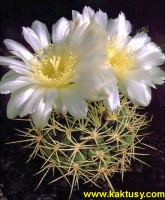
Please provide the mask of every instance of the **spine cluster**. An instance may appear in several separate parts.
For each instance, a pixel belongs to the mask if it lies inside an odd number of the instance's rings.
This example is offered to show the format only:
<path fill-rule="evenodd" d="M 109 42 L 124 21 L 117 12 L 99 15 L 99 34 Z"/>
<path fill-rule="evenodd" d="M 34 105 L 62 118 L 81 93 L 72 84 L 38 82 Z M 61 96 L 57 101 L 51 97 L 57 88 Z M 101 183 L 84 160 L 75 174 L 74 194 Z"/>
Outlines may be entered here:
<path fill-rule="evenodd" d="M 97 186 L 99 178 L 107 182 L 111 190 L 114 190 L 113 186 L 109 178 L 116 172 L 120 172 L 123 180 L 124 172 L 125 172 L 131 169 L 131 160 L 135 159 L 140 161 L 137 156 L 139 154 L 137 150 L 141 148 L 139 144 L 144 136 L 143 129 L 147 126 L 148 122 L 146 119 L 146 115 L 142 115 L 137 112 L 137 108 L 130 103 L 127 98 L 121 97 L 122 100 L 120 109 L 113 112 L 108 111 L 105 107 L 102 101 L 93 103 L 89 103 L 89 111 L 86 119 L 77 120 L 69 115 L 65 116 L 59 116 L 53 111 L 48 126 L 41 130 L 36 128 L 30 119 L 31 127 L 25 131 L 21 131 L 20 135 L 24 137 L 28 143 L 25 147 L 33 147 L 33 150 L 28 160 L 36 156 L 40 156 L 43 159 L 44 163 L 38 173 L 44 173 L 43 177 L 39 184 L 40 184 L 50 169 L 54 173 L 57 169 L 62 175 L 51 182 L 54 182 L 64 177 L 71 186 L 71 195 L 74 185 L 79 185 L 79 178 L 83 179 L 84 183 L 91 182 Z"/>

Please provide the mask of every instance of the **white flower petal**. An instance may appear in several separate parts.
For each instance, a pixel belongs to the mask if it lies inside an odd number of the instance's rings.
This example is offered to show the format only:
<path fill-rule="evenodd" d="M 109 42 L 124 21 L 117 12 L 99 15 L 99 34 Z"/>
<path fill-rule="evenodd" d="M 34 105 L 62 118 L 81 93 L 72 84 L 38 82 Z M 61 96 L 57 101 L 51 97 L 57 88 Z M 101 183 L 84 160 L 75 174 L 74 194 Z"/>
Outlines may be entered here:
<path fill-rule="evenodd" d="M 107 109 L 113 112 L 114 111 L 118 108 L 120 107 L 120 100 L 119 96 L 118 87 L 115 92 L 114 90 L 114 93 L 109 93 L 109 97 L 104 99 L 103 101 L 105 106 L 106 106 Z"/>
<path fill-rule="evenodd" d="M 82 19 L 82 16 L 78 11 L 72 10 L 72 17 L 73 21 L 78 21 Z"/>
<path fill-rule="evenodd" d="M 26 69 L 27 68 L 21 68 L 23 67 L 13 65 L 9 65 L 9 68 L 14 70 L 16 73 L 23 74 L 26 76 L 31 76 L 32 78 L 32 72 Z"/>
<path fill-rule="evenodd" d="M 109 68 L 105 68 L 102 72 L 102 77 L 104 81 L 106 84 L 107 89 L 111 92 L 109 93 L 112 93 L 116 91 L 117 89 L 117 84 L 118 82 L 114 72 L 111 68 L 107 67 Z"/>
<path fill-rule="evenodd" d="M 47 28 L 45 24 L 41 22 L 36 20 L 36 22 L 35 20 L 32 24 L 32 28 L 34 32 L 35 32 L 39 39 L 41 43 L 42 47 L 48 46 L 50 43 L 50 36 Z"/>
<path fill-rule="evenodd" d="M 142 32 L 138 33 L 137 33 L 127 45 L 127 46 L 132 47 L 133 50 L 136 51 L 144 46 L 151 41 L 151 39 L 146 33 Z"/>
<path fill-rule="evenodd" d="M 117 21 L 113 19 L 110 19 L 108 22 L 107 26 L 107 30 L 109 38 L 113 38 L 111 37 L 117 34 Z"/>
<path fill-rule="evenodd" d="M 125 17 L 124 13 L 121 12 L 121 14 L 119 14 L 118 18 L 114 19 L 111 19 L 108 21 L 107 30 L 109 37 L 110 38 L 114 37 L 112 36 L 117 36 L 121 38 L 126 38 L 130 33 L 132 28 L 130 23 L 129 21 L 125 19 Z"/>
<path fill-rule="evenodd" d="M 83 59 L 79 61 L 76 71 L 77 74 L 81 73 L 90 74 L 100 71 L 102 72 L 104 69 L 104 68 L 103 64 L 106 58 L 106 57 L 103 53 L 103 55 L 98 52 L 94 52 L 92 53 L 91 51 L 91 54 L 89 56 L 85 57 L 86 56 L 85 54 L 83 55 L 84 57 Z"/>
<path fill-rule="evenodd" d="M 136 57 L 139 58 L 147 56 L 147 55 L 153 53 L 153 52 L 157 53 L 155 52 L 160 53 L 162 53 L 162 51 L 160 47 L 158 46 L 153 42 L 150 42 L 144 46 L 142 47 L 144 48 L 140 48 L 137 52 L 136 50 Z"/>
<path fill-rule="evenodd" d="M 94 10 L 88 6 L 85 6 L 83 9 L 83 17 L 91 20 L 94 16 L 95 14 Z"/>
<path fill-rule="evenodd" d="M 123 41 L 123 45 L 127 43 L 128 42 L 126 41 L 130 39 L 129 34 L 131 31 L 131 27 L 132 29 L 130 22 L 126 20 L 125 21 L 125 16 L 124 18 L 122 14 L 121 17 L 118 19 L 111 19 L 108 21 L 107 30 L 108 35 L 110 39 L 114 36 L 116 36 L 120 38 L 124 38 L 127 40 L 125 41 L 124 39 Z"/>
<path fill-rule="evenodd" d="M 17 53 L 14 54 L 18 56 L 17 52 L 20 52 L 22 53 L 27 60 L 30 60 L 33 56 L 33 54 L 29 51 L 21 44 L 15 41 L 10 39 L 6 39 L 5 41 L 4 39 L 4 42 L 8 49 L 12 51 L 12 53 L 16 52 Z"/>
<path fill-rule="evenodd" d="M 88 23 L 85 23 L 81 24 L 79 20 L 78 22 L 72 23 L 70 23 L 69 29 L 65 43 L 69 46 L 71 50 L 77 51 L 77 48 L 81 46 L 83 43 L 84 38 L 86 38 L 86 35 L 90 33 L 89 28 L 90 30 Z M 88 26 L 88 31 L 87 29 Z"/>
<path fill-rule="evenodd" d="M 93 53 L 97 53 L 99 58 L 99 59 L 103 56 L 104 52 L 106 56 L 106 48 L 108 40 L 108 36 L 106 32 L 102 29 L 101 30 L 100 26 L 94 21 L 87 25 L 83 25 L 86 26 L 86 30 L 85 31 L 81 30 L 85 28 L 82 26 L 78 29 L 76 29 L 80 31 L 78 31 L 76 36 L 74 34 L 73 37 L 75 36 L 75 37 L 75 41 L 72 41 L 71 47 L 76 51 L 77 55 L 77 59 L 80 60 L 80 59 L 82 60 L 86 57 L 88 57 L 92 55 Z M 83 32 L 83 34 L 81 34 L 81 36 L 78 32 L 81 31 Z M 78 33 L 80 37 L 76 39 L 78 36 Z M 77 42 L 78 41 L 80 42 Z M 98 42 L 99 41 L 101 42 Z"/>
<path fill-rule="evenodd" d="M 2 56 L 0 56 L 0 65 L 6 65 L 4 66 L 12 65 L 21 66 L 19 67 L 27 68 L 26 64 L 21 61 L 11 58 Z"/>
<path fill-rule="evenodd" d="M 157 67 L 155 67 L 149 70 L 150 76 L 152 80 L 153 83 L 158 85 L 162 85 L 165 81 L 165 72 L 159 68 Z"/>
<path fill-rule="evenodd" d="M 30 85 L 31 83 L 31 81 L 27 78 L 25 78 L 25 77 L 21 79 L 19 74 L 14 74 L 16 75 L 13 75 L 4 79 L 0 82 L 0 93 L 5 94 L 7 94 L 17 90 L 27 85 Z"/>
<path fill-rule="evenodd" d="M 5 73 L 1 79 L 1 81 L 7 78 L 17 74 L 15 71 L 11 70 L 9 70 L 6 74 Z"/>
<path fill-rule="evenodd" d="M 58 44 L 62 43 L 61 44 L 64 42 L 69 30 L 69 23 L 67 19 L 63 17 L 60 19 L 53 25 L 52 30 L 52 37 L 53 43 L 58 42 Z"/>
<path fill-rule="evenodd" d="M 140 83 L 132 79 L 127 77 L 128 78 L 121 81 L 123 82 L 119 81 L 119 85 L 121 92 L 127 96 L 129 97 L 133 104 L 134 104 L 138 106 L 148 106 L 151 100 L 151 92 L 150 87 L 149 87 L 142 83 Z"/>
<path fill-rule="evenodd" d="M 154 66 L 158 66 L 163 64 L 165 60 L 165 56 L 161 51 L 161 50 L 155 43 L 151 42 L 152 43 L 149 43 L 142 48 L 140 49 L 139 50 L 135 55 L 135 62 L 134 67 L 138 68 L 149 69 Z"/>
<path fill-rule="evenodd" d="M 152 53 L 140 59 L 134 61 L 136 61 L 135 63 L 135 67 L 140 68 L 147 69 L 151 69 L 151 67 L 158 66 L 163 64 L 165 60 L 164 58 L 165 58 L 163 54 L 162 55 L 159 53 Z"/>
<path fill-rule="evenodd" d="M 20 117 L 27 116 L 25 115 L 30 114 L 34 112 L 38 109 L 39 106 L 41 101 L 43 101 L 43 99 L 47 92 L 47 88 L 41 87 L 37 88 L 33 93 L 33 97 L 28 99 L 29 100 L 25 102 L 23 107 L 20 113 L 19 114 Z M 49 104 L 50 106 L 52 105 L 50 104 Z"/>
<path fill-rule="evenodd" d="M 82 75 L 82 74 L 78 76 L 77 76 L 74 81 L 75 82 L 74 86 L 73 84 L 69 87 L 71 88 L 78 93 L 85 99 L 91 101 L 97 101 L 102 99 L 105 98 L 105 95 L 103 97 L 103 92 L 106 94 L 106 88 L 104 87 L 104 83 L 102 79 L 96 74 L 86 75 Z M 102 91 L 102 95 L 100 95 L 100 92 Z M 102 89 L 103 89 L 105 90 L 103 91 Z"/>
<path fill-rule="evenodd" d="M 72 13 L 72 17 L 73 21 L 79 21 L 82 23 L 80 24 L 87 23 L 88 23 L 94 20 L 102 27 L 105 31 L 107 27 L 107 20 L 108 22 L 107 14 L 103 12 L 100 10 L 95 13 L 93 9 L 89 7 L 85 6 L 81 15 L 79 12 L 73 10 Z"/>
<path fill-rule="evenodd" d="M 136 68 L 131 70 L 130 70 L 126 73 L 119 76 L 121 80 L 122 78 L 121 79 L 122 75 L 124 79 L 124 76 L 127 76 L 129 79 L 129 77 L 134 80 L 139 81 L 137 82 L 143 83 L 151 87 L 155 88 L 155 86 L 152 82 L 152 76 L 151 78 L 149 70 L 137 69 Z"/>
<path fill-rule="evenodd" d="M 51 105 L 51 107 L 53 103 L 56 98 L 58 98 L 58 92 L 56 88 L 46 88 L 46 92 L 43 99 L 43 102 Z"/>
<path fill-rule="evenodd" d="M 41 42 L 34 31 L 30 28 L 27 28 L 23 27 L 23 34 L 25 39 L 34 50 L 36 53 L 40 48 L 41 50 L 42 46 Z"/>
<path fill-rule="evenodd" d="M 131 30 L 131 26 L 130 22 L 126 20 L 124 13 L 121 12 L 118 17 L 118 23 L 117 36 L 121 38 L 124 37 L 124 38 L 128 36 L 130 34 Z"/>
<path fill-rule="evenodd" d="M 55 98 L 53 105 L 53 107 L 56 113 L 58 114 L 62 114 L 64 117 L 67 113 L 67 111 L 66 107 L 62 102 L 59 96 L 59 94 L 57 98 Z"/>
<path fill-rule="evenodd" d="M 48 122 L 52 109 L 50 105 L 49 104 L 45 104 L 45 103 L 41 101 L 39 105 L 38 110 L 35 111 L 32 115 L 32 117 L 35 127 L 38 128 L 42 129 L 43 128 L 48 124 Z"/>
<path fill-rule="evenodd" d="M 11 94 L 11 97 L 7 105 L 7 117 L 11 119 L 12 119 L 19 115 L 19 114 L 23 107 L 25 102 L 30 98 L 33 93 L 37 88 L 36 86 L 33 86 L 29 85 L 31 86 L 26 86 L 16 91 Z"/>
<path fill-rule="evenodd" d="M 105 107 L 111 111 L 113 111 L 118 108 L 120 107 L 120 101 L 118 89 L 118 85 L 116 84 L 118 84 L 117 77 L 116 79 L 114 71 L 109 68 L 108 68 L 104 70 L 103 73 L 104 82 L 106 83 L 107 92 L 108 96 L 108 98 L 103 99 Z"/>
<path fill-rule="evenodd" d="M 23 52 L 17 52 L 18 56 L 18 58 L 19 56 L 26 65 L 26 68 L 31 71 L 33 71 L 33 69 L 30 63 L 22 53 Z"/>
<path fill-rule="evenodd" d="M 108 19 L 107 14 L 103 12 L 100 10 L 97 12 L 96 11 L 95 19 L 98 24 L 105 30 L 107 29 L 107 25 Z"/>
<path fill-rule="evenodd" d="M 71 115 L 76 118 L 79 119 L 85 118 L 87 114 L 87 109 L 88 107 L 86 102 L 85 101 L 80 95 L 68 88 L 63 88 L 59 90 L 59 92 L 61 99 L 62 103 L 66 106 L 66 108 Z"/>
<path fill-rule="evenodd" d="M 95 13 L 93 9 L 89 7 L 85 6 L 83 9 L 83 11 L 81 15 L 79 12 L 73 10 L 72 13 L 72 17 L 73 21 L 79 21 L 81 24 L 85 23 L 89 23 L 93 18 L 94 20 Z"/>

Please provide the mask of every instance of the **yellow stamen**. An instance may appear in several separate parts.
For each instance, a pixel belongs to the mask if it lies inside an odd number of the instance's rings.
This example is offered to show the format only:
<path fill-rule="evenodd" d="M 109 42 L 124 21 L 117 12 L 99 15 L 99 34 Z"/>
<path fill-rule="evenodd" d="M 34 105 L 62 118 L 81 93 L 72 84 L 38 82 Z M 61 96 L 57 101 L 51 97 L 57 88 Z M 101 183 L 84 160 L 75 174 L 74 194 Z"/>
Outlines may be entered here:
<path fill-rule="evenodd" d="M 119 38 L 116 36 L 115 36 L 110 40 L 109 41 L 107 47 L 107 55 L 108 61 L 107 59 L 106 64 L 110 64 L 108 65 L 116 72 L 124 72 L 128 70 L 133 67 L 134 63 L 134 59 L 135 55 L 133 53 L 133 49 L 131 47 L 127 46 L 128 47 L 123 47 L 123 39 Z"/>
<path fill-rule="evenodd" d="M 62 87 L 71 83 L 72 82 L 72 78 L 74 75 L 76 64 L 76 57 L 75 52 L 72 51 L 65 45 L 58 47 L 54 48 L 53 45 L 48 45 L 50 46 L 44 47 L 45 48 L 39 50 L 35 56 L 30 60 L 31 66 L 32 64 L 33 74 L 34 78 L 38 80 L 41 84 L 47 87 L 53 87 L 57 88 Z"/>
<path fill-rule="evenodd" d="M 57 73 L 58 69 L 60 63 L 61 57 L 53 56 L 53 58 L 50 58 L 50 61 L 54 69 L 54 72 Z"/>

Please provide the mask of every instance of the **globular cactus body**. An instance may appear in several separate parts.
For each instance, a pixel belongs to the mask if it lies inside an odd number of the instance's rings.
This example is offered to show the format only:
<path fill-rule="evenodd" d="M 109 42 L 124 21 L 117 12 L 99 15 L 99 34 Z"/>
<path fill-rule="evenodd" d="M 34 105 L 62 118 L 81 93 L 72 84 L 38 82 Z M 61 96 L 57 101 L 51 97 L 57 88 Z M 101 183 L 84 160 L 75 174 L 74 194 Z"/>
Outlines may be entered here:
<path fill-rule="evenodd" d="M 131 160 L 136 159 L 140 161 L 137 157 L 136 149 L 140 148 L 139 144 L 144 137 L 143 130 L 148 123 L 146 119 L 146 115 L 142 115 L 137 112 L 137 108 L 130 103 L 127 98 L 121 96 L 121 106 L 118 110 L 111 112 L 106 109 L 102 101 L 93 103 L 89 103 L 89 111 L 86 119 L 79 120 L 67 115 L 66 116 L 58 115 L 53 111 L 48 126 L 41 130 L 35 128 L 31 120 L 30 120 L 32 128 L 27 129 L 28 131 L 21 131 L 20 136 L 27 137 L 28 147 L 34 147 L 33 151 L 29 159 L 36 156 L 40 156 L 45 162 L 38 173 L 44 172 L 44 175 L 39 184 L 40 184 L 43 179 L 50 169 L 53 171 L 57 170 L 61 173 L 60 177 L 54 179 L 52 182 L 56 181 L 63 177 L 66 179 L 71 186 L 71 194 L 74 185 L 78 185 L 79 178 L 83 179 L 85 183 L 90 182 L 97 185 L 99 179 L 106 180 L 111 190 L 114 190 L 112 183 L 111 185 L 110 177 L 116 172 L 120 172 L 123 180 L 124 172 L 131 170 Z M 70 176 L 72 177 L 72 181 L 70 182 Z"/>

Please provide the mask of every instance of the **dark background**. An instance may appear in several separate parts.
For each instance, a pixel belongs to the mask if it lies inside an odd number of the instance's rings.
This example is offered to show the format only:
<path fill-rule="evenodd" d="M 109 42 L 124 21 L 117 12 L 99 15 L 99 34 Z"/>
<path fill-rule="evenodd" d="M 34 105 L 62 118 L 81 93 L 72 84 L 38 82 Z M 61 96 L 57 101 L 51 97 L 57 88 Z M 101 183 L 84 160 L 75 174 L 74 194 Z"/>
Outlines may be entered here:
<path fill-rule="evenodd" d="M 57 1 L 47 0 L 31 0 L 27 1 L 15 0 L 1 0 L 0 9 L 0 55 L 8 55 L 7 51 L 3 43 L 4 39 L 9 38 L 17 41 L 25 45 L 26 44 L 22 36 L 22 26 L 30 27 L 34 20 L 40 20 L 46 24 L 50 32 L 52 26 L 61 16 L 71 20 L 71 10 L 76 10 L 81 12 L 85 5 L 90 6 L 96 11 L 100 9 L 108 14 L 109 18 L 116 18 L 120 11 L 124 12 L 127 18 L 133 26 L 133 33 L 143 27 L 147 27 L 149 31 L 148 33 L 152 40 L 157 44 L 165 51 L 165 0 L 87 0 L 83 1 L 75 0 L 61 0 Z M 26 163 L 30 150 L 24 149 L 22 144 L 18 144 L 6 145 L 5 143 L 19 139 L 13 134 L 17 133 L 16 128 L 26 127 L 26 123 L 6 119 L 6 106 L 9 96 L 7 95 L 1 95 L 0 98 L 0 146 L 1 155 L 0 160 L 1 162 L 0 199 L 17 200 L 42 200 L 67 199 L 69 194 L 70 189 L 64 180 L 62 180 L 54 184 L 48 185 L 48 182 L 52 180 L 51 173 L 46 177 L 38 190 L 34 191 L 42 175 L 33 176 L 40 168 L 42 161 L 38 158 Z M 117 174 L 112 178 L 112 182 L 116 190 L 139 191 L 165 191 L 165 105 L 165 84 L 162 86 L 158 86 L 156 90 L 154 88 L 151 104 L 145 109 L 149 117 L 153 115 L 153 119 L 148 128 L 147 132 L 152 132 L 152 134 L 146 137 L 144 141 L 149 145 L 154 146 L 157 150 L 146 148 L 143 152 L 151 154 L 141 158 L 152 167 L 148 167 L 136 161 L 132 165 L 132 172 L 125 173 L 124 182 L 121 181 L 121 175 Z M 80 182 L 80 191 L 74 190 L 72 199 L 83 199 L 83 191 L 94 191 L 99 190 L 90 184 L 84 185 Z M 7 70 L 0 65 L 1 78 Z M 108 191 L 107 185 L 103 182 L 103 190 Z M 165 65 L 161 67 L 165 69 Z"/>

